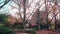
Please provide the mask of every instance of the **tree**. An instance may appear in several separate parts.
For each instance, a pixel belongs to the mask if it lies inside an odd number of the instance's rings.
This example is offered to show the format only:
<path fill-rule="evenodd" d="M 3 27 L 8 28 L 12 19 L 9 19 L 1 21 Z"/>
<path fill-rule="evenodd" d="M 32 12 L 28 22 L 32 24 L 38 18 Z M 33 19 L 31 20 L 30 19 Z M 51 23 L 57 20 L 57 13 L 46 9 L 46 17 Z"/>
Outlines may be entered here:
<path fill-rule="evenodd" d="M 1 6 L 0 5 L 0 9 L 7 4 L 10 0 L 4 0 L 6 1 L 2 1 L 5 3 Z M 2 4 L 1 2 L 0 4 Z"/>

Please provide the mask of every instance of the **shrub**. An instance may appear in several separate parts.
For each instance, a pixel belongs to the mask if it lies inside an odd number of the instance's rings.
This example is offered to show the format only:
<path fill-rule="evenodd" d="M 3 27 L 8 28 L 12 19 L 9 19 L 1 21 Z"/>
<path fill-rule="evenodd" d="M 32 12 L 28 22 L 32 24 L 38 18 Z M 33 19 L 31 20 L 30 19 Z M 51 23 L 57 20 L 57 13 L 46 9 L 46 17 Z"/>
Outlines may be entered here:
<path fill-rule="evenodd" d="M 5 27 L 0 27 L 0 34 L 15 34 L 12 30 L 12 29 Z"/>
<path fill-rule="evenodd" d="M 35 30 L 26 30 L 26 33 L 29 33 L 36 34 Z"/>
<path fill-rule="evenodd" d="M 13 27 L 19 29 L 23 29 L 23 25 L 13 25 Z"/>

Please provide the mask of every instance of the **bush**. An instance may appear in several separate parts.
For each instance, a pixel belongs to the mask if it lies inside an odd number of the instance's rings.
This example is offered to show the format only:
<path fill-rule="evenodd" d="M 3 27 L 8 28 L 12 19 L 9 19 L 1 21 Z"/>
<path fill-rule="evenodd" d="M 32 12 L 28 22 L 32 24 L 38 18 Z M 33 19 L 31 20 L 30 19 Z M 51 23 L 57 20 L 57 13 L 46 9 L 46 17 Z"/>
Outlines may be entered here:
<path fill-rule="evenodd" d="M 0 14 L 0 23 L 4 23 L 3 24 L 7 23 L 8 17 L 8 15 L 4 14 Z"/>
<path fill-rule="evenodd" d="M 27 30 L 24 32 L 29 33 L 36 34 L 35 30 Z"/>
<path fill-rule="evenodd" d="M 23 29 L 23 25 L 13 25 L 13 27 L 19 29 Z"/>
<path fill-rule="evenodd" d="M 36 30 L 40 30 L 38 28 L 38 26 L 36 26 L 32 29 Z"/>
<path fill-rule="evenodd" d="M 5 24 L 0 24 L 0 27 L 3 27 L 4 25 Z"/>
<path fill-rule="evenodd" d="M 12 30 L 12 29 L 5 27 L 0 27 L 0 34 L 15 34 Z"/>

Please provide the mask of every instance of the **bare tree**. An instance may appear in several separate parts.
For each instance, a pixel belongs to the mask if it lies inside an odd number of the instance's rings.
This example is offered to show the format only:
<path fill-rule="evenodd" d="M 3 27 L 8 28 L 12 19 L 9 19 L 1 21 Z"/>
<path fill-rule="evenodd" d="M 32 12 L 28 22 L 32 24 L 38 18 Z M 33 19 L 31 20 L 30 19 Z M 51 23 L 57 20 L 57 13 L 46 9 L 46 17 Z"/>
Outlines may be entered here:
<path fill-rule="evenodd" d="M 5 0 L 3 5 L 1 7 L 0 5 L 0 9 L 7 4 L 10 0 Z"/>
<path fill-rule="evenodd" d="M 53 7 L 53 12 L 54 10 L 53 14 L 55 17 L 54 16 L 54 21 L 55 27 L 57 23 L 55 13 L 56 15 L 57 9 L 57 4 L 58 6 L 57 1 L 58 0 L 55 0 L 55 5 Z"/>

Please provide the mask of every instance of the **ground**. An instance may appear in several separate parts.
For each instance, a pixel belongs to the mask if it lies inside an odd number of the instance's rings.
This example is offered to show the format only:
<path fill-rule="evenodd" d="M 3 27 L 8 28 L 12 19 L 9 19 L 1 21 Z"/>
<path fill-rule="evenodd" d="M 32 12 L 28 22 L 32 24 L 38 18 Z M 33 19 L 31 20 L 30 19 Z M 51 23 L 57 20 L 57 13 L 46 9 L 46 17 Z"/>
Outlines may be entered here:
<path fill-rule="evenodd" d="M 37 29 L 36 34 L 60 34 L 60 32 L 55 31 L 51 30 L 53 31 L 49 30 L 42 30 L 38 31 Z M 15 34 L 32 34 L 30 33 L 24 33 L 18 32 Z"/>

